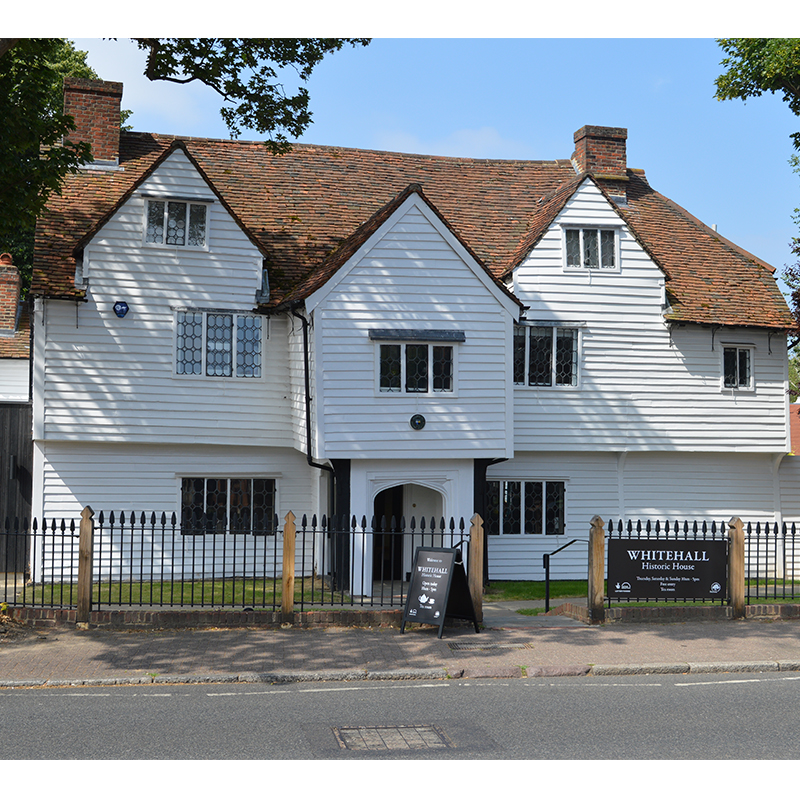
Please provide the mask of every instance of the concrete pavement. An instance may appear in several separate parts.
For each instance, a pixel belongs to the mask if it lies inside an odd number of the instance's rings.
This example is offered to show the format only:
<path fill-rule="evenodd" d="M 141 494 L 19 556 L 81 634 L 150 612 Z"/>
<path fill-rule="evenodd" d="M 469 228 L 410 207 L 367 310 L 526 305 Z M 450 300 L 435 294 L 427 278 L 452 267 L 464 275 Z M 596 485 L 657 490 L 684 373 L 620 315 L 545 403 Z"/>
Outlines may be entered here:
<path fill-rule="evenodd" d="M 100 685 L 138 683 L 234 682 L 268 683 L 316 680 L 490 678 L 665 673 L 800 671 L 800 620 L 761 620 L 611 624 L 591 626 L 565 616 L 524 616 L 515 612 L 535 604 L 529 603 L 485 603 L 484 626 L 479 634 L 468 625 L 446 625 L 441 640 L 435 627 L 407 626 L 403 634 L 396 628 L 351 628 L 285 629 L 245 628 L 119 631 L 104 629 L 76 630 L 72 627 L 29 630 L 0 642 L 0 688 L 67 685 Z"/>

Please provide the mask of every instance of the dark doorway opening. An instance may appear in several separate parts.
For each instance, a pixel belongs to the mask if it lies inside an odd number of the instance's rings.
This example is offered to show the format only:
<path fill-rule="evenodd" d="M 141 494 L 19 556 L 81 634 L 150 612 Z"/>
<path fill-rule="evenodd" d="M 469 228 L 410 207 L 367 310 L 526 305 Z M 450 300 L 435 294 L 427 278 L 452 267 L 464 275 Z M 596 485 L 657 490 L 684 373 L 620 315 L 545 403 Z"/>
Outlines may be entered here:
<path fill-rule="evenodd" d="M 402 580 L 403 537 L 400 527 L 403 516 L 403 485 L 382 490 L 374 499 L 374 531 L 373 562 L 373 576 L 376 581 Z"/>

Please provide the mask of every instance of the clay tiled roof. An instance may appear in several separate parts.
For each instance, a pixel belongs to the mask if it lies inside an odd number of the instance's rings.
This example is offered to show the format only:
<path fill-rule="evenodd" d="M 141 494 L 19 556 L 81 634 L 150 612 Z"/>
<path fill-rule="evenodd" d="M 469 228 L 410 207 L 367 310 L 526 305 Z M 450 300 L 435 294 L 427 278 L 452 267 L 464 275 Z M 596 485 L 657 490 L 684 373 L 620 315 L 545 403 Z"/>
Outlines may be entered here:
<path fill-rule="evenodd" d="M 325 259 L 318 268 L 313 270 L 298 284 L 283 297 L 283 304 L 289 304 L 307 297 L 325 284 L 330 277 L 355 254 L 358 250 L 391 216 L 411 194 L 418 194 L 437 215 L 445 226 L 456 236 L 467 251 L 494 282 L 499 290 L 521 306 L 522 304 L 507 288 L 503 282 L 482 263 L 480 259 L 471 249 L 468 243 L 460 240 L 458 234 L 430 201 L 418 184 L 410 184 L 407 188 L 385 205 L 361 226 Z"/>
<path fill-rule="evenodd" d="M 453 232 L 494 276 L 499 278 L 524 257 L 581 182 L 569 160 L 525 161 L 449 158 L 297 144 L 287 155 L 273 156 L 262 143 L 185 138 L 180 143 L 264 255 L 269 271 L 272 306 L 304 297 L 321 285 L 367 237 L 394 199 L 415 183 Z M 771 268 L 732 245 L 650 188 L 641 173 L 629 170 L 629 206 L 620 212 L 636 237 L 667 275 L 672 320 L 789 328 L 793 321 L 773 279 Z M 169 136 L 122 132 L 120 146 L 120 171 L 104 172 L 85 171 L 67 179 L 61 196 L 53 198 L 37 229 L 33 294 L 60 297 L 82 297 L 74 285 L 76 250 L 178 140 Z"/>
<path fill-rule="evenodd" d="M 668 320 L 728 325 L 732 324 L 781 328 L 794 327 L 793 319 L 774 278 L 774 268 L 721 236 L 675 203 L 652 189 L 641 173 L 630 171 L 628 192 L 628 209 L 619 209 L 628 226 L 666 274 L 668 299 L 671 309 L 666 316 Z"/>
<path fill-rule="evenodd" d="M 15 331 L 10 335 L 4 335 L 10 333 L 7 331 L 0 331 L 0 358 L 16 358 L 25 359 L 29 358 L 30 350 L 30 321 L 28 307 L 27 303 L 22 302 Z"/>

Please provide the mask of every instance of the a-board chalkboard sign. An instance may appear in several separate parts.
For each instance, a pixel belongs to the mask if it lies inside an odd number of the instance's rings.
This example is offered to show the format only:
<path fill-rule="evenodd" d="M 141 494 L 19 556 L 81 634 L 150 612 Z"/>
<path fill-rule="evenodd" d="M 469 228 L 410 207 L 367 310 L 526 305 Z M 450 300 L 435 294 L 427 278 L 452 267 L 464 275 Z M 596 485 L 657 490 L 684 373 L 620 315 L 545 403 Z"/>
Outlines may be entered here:
<path fill-rule="evenodd" d="M 401 628 L 403 634 L 406 622 L 439 625 L 438 639 L 442 637 L 446 617 L 471 620 L 477 633 L 479 629 L 459 549 L 453 548 L 430 548 L 420 547 L 416 550 Z"/>

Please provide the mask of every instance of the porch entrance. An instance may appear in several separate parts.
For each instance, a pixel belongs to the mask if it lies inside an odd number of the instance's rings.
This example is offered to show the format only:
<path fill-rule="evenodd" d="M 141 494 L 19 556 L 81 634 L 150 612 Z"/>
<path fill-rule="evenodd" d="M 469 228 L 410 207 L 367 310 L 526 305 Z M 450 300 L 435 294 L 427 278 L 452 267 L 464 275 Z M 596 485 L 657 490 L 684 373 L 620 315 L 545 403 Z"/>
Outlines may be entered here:
<path fill-rule="evenodd" d="M 417 532 L 422 528 L 429 529 L 433 520 L 440 521 L 444 510 L 443 496 L 435 489 L 415 484 L 408 483 L 387 488 L 379 492 L 374 499 L 374 516 L 376 533 L 373 545 L 373 579 L 377 581 L 391 581 L 404 580 L 411 569 L 413 557 L 410 533 L 412 518 Z M 400 529 L 404 519 L 406 531 Z"/>
<path fill-rule="evenodd" d="M 375 530 L 383 532 L 375 534 L 373 548 L 373 575 L 375 580 L 402 580 L 403 554 L 403 537 L 399 535 L 401 522 L 403 515 L 403 485 L 382 490 L 374 499 L 374 518 Z"/>

